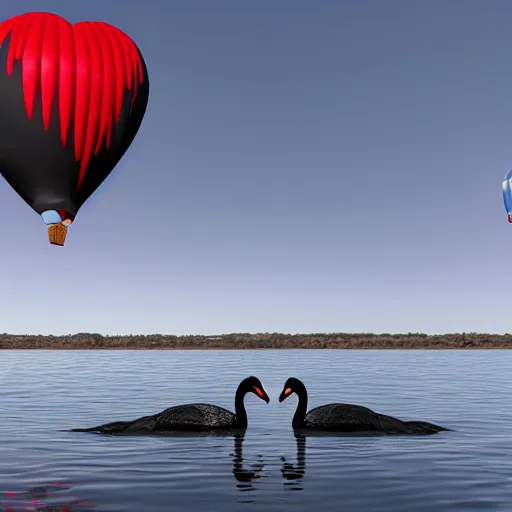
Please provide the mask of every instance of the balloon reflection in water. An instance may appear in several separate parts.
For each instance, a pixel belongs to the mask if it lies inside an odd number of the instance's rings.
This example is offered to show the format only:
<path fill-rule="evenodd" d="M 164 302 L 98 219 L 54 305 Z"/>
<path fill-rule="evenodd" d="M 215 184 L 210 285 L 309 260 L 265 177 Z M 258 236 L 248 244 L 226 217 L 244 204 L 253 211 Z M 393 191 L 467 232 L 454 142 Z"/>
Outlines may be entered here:
<path fill-rule="evenodd" d="M 50 484 L 34 487 L 27 491 L 15 492 L 0 492 L 0 504 L 6 507 L 0 509 L 12 512 L 92 512 L 96 505 L 91 502 L 77 499 L 66 495 L 64 496 L 58 494 L 58 491 L 64 491 L 70 489 L 72 485 L 65 483 L 52 483 Z"/>

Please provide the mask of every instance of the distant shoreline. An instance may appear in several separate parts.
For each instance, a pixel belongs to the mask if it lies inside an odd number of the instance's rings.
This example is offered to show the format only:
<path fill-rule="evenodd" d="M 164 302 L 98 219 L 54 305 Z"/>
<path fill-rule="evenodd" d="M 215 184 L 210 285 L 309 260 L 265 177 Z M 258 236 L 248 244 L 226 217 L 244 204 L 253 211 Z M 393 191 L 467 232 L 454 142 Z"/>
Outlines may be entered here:
<path fill-rule="evenodd" d="M 344 333 L 312 334 L 298 334 L 294 335 L 275 333 L 253 334 L 237 333 L 233 334 L 194 336 L 150 335 L 106 336 L 94 333 L 81 333 L 67 336 L 20 335 L 0 334 L 0 349 L 41 350 L 212 350 L 332 349 L 349 350 L 377 349 L 388 350 L 399 349 L 426 350 L 512 349 L 512 334 L 501 335 L 472 333 L 429 335 L 419 333 L 397 334 L 350 334 Z"/>

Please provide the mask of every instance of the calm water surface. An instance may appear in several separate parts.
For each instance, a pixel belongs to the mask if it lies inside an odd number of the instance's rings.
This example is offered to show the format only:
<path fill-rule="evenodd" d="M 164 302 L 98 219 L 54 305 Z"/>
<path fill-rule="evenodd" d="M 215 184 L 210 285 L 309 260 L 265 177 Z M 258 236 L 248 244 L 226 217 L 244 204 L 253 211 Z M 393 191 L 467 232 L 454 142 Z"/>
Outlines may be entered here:
<path fill-rule="evenodd" d="M 0 351 L 0 510 L 54 510 L 107 512 L 232 511 L 361 511 L 384 512 L 512 510 L 512 387 L 510 383 L 512 351 L 320 351 Z M 155 413 L 171 405 L 199 401 L 217 404 L 233 410 L 234 393 L 240 380 L 252 373 L 261 379 L 271 399 L 269 406 L 251 394 L 245 398 L 250 423 L 244 438 L 205 436 L 155 437 L 119 437 L 67 432 L 70 428 L 88 426 Z M 427 420 L 457 430 L 426 437 L 312 437 L 296 439 L 290 426 L 297 398 L 279 404 L 277 398 L 288 375 L 300 377 L 309 389 L 310 407 L 336 401 L 360 404 L 405 419 Z"/>

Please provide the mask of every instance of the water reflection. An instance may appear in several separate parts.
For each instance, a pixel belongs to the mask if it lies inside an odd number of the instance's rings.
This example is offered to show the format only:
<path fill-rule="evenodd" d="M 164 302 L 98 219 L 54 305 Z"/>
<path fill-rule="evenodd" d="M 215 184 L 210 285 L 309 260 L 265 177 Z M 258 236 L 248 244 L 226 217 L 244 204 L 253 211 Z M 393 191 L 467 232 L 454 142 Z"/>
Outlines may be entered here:
<path fill-rule="evenodd" d="M 65 495 L 59 495 L 57 491 L 62 491 L 70 489 L 71 485 L 66 483 L 52 483 L 31 488 L 27 491 L 8 492 L 0 492 L 0 510 L 11 512 L 92 512 L 96 505 L 90 501 L 85 501 Z"/>
<path fill-rule="evenodd" d="M 289 490 L 303 490 L 302 481 L 305 474 L 306 458 L 306 435 L 295 431 L 296 447 L 296 463 L 294 464 L 287 462 L 284 456 L 280 459 L 283 461 L 281 471 L 283 477 L 285 488 Z"/>
<path fill-rule="evenodd" d="M 244 467 L 243 448 L 243 444 L 245 433 L 246 432 L 234 434 L 234 439 L 233 466 L 233 474 L 238 483 L 236 485 L 237 489 L 241 491 L 252 491 L 257 490 L 253 484 L 254 480 L 261 478 L 264 468 L 264 461 L 262 456 L 258 454 L 258 461 L 246 468 Z M 244 500 L 245 503 L 249 503 L 254 500 Z"/>
<path fill-rule="evenodd" d="M 187 431 L 175 432 L 171 432 L 160 434 L 151 434 L 151 436 L 180 438 L 203 437 L 233 437 L 234 443 L 233 452 L 229 454 L 232 458 L 232 473 L 236 481 L 236 490 L 244 492 L 257 490 L 253 483 L 264 476 L 263 473 L 265 465 L 262 455 L 258 455 L 256 462 L 248 466 L 245 465 L 245 460 L 243 456 L 243 444 L 246 430 L 242 429 L 235 430 L 198 432 Z M 242 503 L 253 503 L 254 500 L 245 498 L 239 501 Z"/>

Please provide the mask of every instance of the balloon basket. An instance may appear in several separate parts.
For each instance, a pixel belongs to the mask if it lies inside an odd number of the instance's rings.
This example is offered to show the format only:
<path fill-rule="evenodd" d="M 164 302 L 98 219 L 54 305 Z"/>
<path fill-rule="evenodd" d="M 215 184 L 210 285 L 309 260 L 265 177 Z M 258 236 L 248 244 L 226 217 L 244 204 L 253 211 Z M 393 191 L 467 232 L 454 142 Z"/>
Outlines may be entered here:
<path fill-rule="evenodd" d="M 65 241 L 67 233 L 67 227 L 62 224 L 55 224 L 48 226 L 48 234 L 49 240 L 52 245 L 64 246 Z"/>

